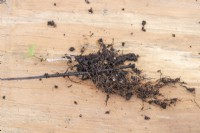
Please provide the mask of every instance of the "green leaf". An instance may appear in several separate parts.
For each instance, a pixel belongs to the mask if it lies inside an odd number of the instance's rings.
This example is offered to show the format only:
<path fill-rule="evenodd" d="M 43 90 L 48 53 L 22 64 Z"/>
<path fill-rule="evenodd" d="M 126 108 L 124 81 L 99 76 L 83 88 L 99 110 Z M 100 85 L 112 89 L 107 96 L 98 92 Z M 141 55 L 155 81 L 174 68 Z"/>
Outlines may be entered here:
<path fill-rule="evenodd" d="M 36 46 L 32 45 L 28 48 L 28 56 L 31 57 L 35 55 L 35 47 Z"/>

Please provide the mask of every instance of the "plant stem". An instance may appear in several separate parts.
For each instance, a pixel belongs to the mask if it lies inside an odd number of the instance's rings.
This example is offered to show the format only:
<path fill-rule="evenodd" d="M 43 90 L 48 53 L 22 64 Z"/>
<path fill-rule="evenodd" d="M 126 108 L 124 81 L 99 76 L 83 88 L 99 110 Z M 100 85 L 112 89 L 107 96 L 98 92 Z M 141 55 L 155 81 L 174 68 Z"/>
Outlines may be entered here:
<path fill-rule="evenodd" d="M 87 75 L 90 73 L 88 72 L 66 72 L 64 73 L 49 74 L 45 73 L 44 75 L 34 76 L 22 77 L 6 78 L 0 78 L 0 80 L 28 80 L 35 79 L 50 78 L 62 77 L 69 76 L 74 76 L 83 75 Z M 116 70 L 119 69 L 133 68 L 136 66 L 133 64 L 129 64 L 131 65 L 121 66 L 118 68 L 109 69 L 105 69 L 100 71 L 97 71 L 97 73 L 103 72 Z"/>

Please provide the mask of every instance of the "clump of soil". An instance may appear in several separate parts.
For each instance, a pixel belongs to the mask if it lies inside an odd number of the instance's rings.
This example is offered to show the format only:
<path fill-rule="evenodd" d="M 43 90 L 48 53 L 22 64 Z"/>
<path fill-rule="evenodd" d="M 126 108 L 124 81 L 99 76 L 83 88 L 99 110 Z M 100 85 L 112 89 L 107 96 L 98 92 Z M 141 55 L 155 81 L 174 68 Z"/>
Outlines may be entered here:
<path fill-rule="evenodd" d="M 1 98 L 5 100 L 6 98 L 6 96 L 4 96 Z"/>
<path fill-rule="evenodd" d="M 56 23 L 52 20 L 53 21 L 49 21 L 48 20 L 47 25 L 55 28 L 56 27 Z"/>
<path fill-rule="evenodd" d="M 146 32 L 145 26 L 147 23 L 144 19 L 142 22 L 142 29 L 140 29 L 144 32 Z"/>
<path fill-rule="evenodd" d="M 77 105 L 78 104 L 77 101 L 74 101 L 74 104 Z"/>
<path fill-rule="evenodd" d="M 86 5 L 87 4 L 90 4 L 90 1 L 89 0 L 85 0 Z"/>
<path fill-rule="evenodd" d="M 91 8 L 87 11 L 91 14 L 93 14 L 93 9 Z"/>
<path fill-rule="evenodd" d="M 150 117 L 145 115 L 144 118 L 146 120 L 150 120 Z"/>
<path fill-rule="evenodd" d="M 71 52 L 75 50 L 75 48 L 74 47 L 70 47 L 69 50 L 70 52 L 71 50 Z"/>
<path fill-rule="evenodd" d="M 105 114 L 110 114 L 110 111 L 106 111 Z"/>
<path fill-rule="evenodd" d="M 139 57 L 137 54 L 133 53 L 123 54 L 119 54 L 119 51 L 113 48 L 113 46 L 104 44 L 103 40 L 99 39 L 98 41 L 100 49 L 97 53 L 92 53 L 88 55 L 80 55 L 75 57 L 77 64 L 75 65 L 76 71 L 81 73 L 84 72 L 88 74 L 78 75 L 83 80 L 90 79 L 96 86 L 96 87 L 106 93 L 108 96 L 112 94 L 116 94 L 123 97 L 127 100 L 130 100 L 132 96 L 135 96 L 141 99 L 141 100 L 150 104 L 154 104 L 166 109 L 168 106 L 175 105 L 178 100 L 179 99 L 175 98 L 169 99 L 165 98 L 163 94 L 161 94 L 160 89 L 167 85 L 174 84 L 180 85 L 190 92 L 196 91 L 193 89 L 189 89 L 182 84 L 186 84 L 180 81 L 180 78 L 173 79 L 168 77 L 162 77 L 156 81 L 152 82 L 145 79 L 145 78 L 142 74 L 141 70 L 136 67 L 135 64 Z M 125 65 L 128 60 L 129 64 Z"/>

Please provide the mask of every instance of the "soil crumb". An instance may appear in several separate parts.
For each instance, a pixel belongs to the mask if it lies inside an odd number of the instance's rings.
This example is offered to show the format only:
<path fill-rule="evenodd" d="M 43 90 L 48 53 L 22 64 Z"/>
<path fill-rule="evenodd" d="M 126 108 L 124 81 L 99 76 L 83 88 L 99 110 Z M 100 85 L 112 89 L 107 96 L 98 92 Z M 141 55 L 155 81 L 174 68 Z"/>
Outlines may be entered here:
<path fill-rule="evenodd" d="M 125 46 L 125 42 L 122 42 L 122 46 L 124 47 Z"/>
<path fill-rule="evenodd" d="M 74 101 L 74 104 L 77 105 L 78 105 L 77 101 Z"/>
<path fill-rule="evenodd" d="M 6 98 L 6 96 L 4 96 L 1 98 L 5 100 Z"/>
<path fill-rule="evenodd" d="M 48 20 L 47 25 L 55 28 L 56 27 L 56 23 L 52 20 L 53 21 L 49 21 Z"/>
<path fill-rule="evenodd" d="M 93 14 L 93 9 L 91 8 L 87 11 L 91 14 Z"/>
<path fill-rule="evenodd" d="M 144 116 L 145 121 L 146 120 L 150 120 L 150 117 L 146 116 Z"/>
<path fill-rule="evenodd" d="M 76 50 L 75 49 L 74 47 L 70 47 L 69 50 L 70 51 L 72 52 Z"/>
<path fill-rule="evenodd" d="M 144 19 L 142 22 L 142 29 L 140 29 L 144 32 L 146 32 L 145 26 L 147 23 Z"/>
<path fill-rule="evenodd" d="M 106 111 L 105 114 L 110 114 L 110 111 Z"/>
<path fill-rule="evenodd" d="M 59 87 L 56 85 L 54 85 L 54 88 L 57 89 Z"/>
<path fill-rule="evenodd" d="M 54 7 L 55 6 L 58 4 L 54 3 Z"/>
<path fill-rule="evenodd" d="M 85 0 L 86 5 L 87 4 L 90 4 L 90 1 L 89 0 Z"/>
<path fill-rule="evenodd" d="M 172 37 L 175 37 L 177 35 L 173 34 L 172 33 Z"/>
<path fill-rule="evenodd" d="M 82 115 L 82 114 L 80 114 L 79 116 L 81 119 Z"/>

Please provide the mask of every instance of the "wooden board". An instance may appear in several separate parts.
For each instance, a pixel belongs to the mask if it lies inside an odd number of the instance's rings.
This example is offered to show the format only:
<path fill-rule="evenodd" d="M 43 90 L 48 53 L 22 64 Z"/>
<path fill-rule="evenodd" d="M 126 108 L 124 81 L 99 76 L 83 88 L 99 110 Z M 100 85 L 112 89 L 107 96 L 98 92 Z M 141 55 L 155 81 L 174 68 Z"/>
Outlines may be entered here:
<path fill-rule="evenodd" d="M 60 78 L 52 79 L 24 81 L 0 81 L 0 96 L 6 99 L 0 99 L 0 128 L 1 132 L 12 133 L 76 133 L 80 132 L 91 133 L 97 132 L 116 133 L 116 132 L 125 133 L 144 133 L 148 132 L 154 133 L 158 132 L 167 133 L 196 133 L 200 132 L 200 109 L 194 102 L 194 98 L 200 105 L 200 1 L 192 0 L 94 0 L 89 0 L 91 4 L 86 4 L 84 0 L 24 0 L 7 0 L 6 4 L 0 4 L 0 77 L 10 77 L 34 75 L 42 74 L 46 72 L 51 73 L 67 71 L 67 66 L 65 62 L 53 62 L 55 63 L 41 62 L 36 58 L 27 56 L 29 47 L 35 46 L 35 56 L 40 56 L 44 58 L 54 58 L 61 57 L 64 53 L 75 54 L 79 54 L 82 46 L 87 46 L 86 53 L 92 52 L 98 49 L 96 42 L 98 38 L 103 38 L 107 43 L 111 43 L 114 37 L 114 46 L 125 53 L 132 52 L 138 53 L 140 56 L 137 66 L 141 67 L 146 75 L 155 79 L 159 77 L 157 70 L 162 70 L 163 74 L 173 77 L 180 77 L 192 87 L 196 87 L 196 97 L 186 92 L 183 88 L 177 87 L 168 87 L 163 89 L 163 93 L 168 97 L 177 97 L 182 100 L 175 106 L 164 110 L 152 105 L 144 104 L 144 111 L 140 110 L 143 103 L 135 97 L 128 102 L 118 96 L 111 96 L 107 106 L 105 104 L 106 95 L 96 89 L 94 85 L 88 81 L 77 83 L 72 82 L 68 79 Z M 54 20 L 57 25 L 56 29 L 46 25 L 48 20 Z M 141 31 L 141 24 L 142 20 L 147 20 L 146 32 Z M 72 46 L 76 47 L 76 52 L 69 52 L 68 50 Z M 144 120 L 144 114 L 152 118 L 148 121 Z M 89 14 L 88 11 L 92 7 L 94 14 Z M 106 110 L 110 110 L 110 114 L 104 114 Z M 120 46 L 122 42 L 125 42 L 125 47 Z M 54 85 L 58 85 L 58 89 L 54 89 Z M 78 105 L 74 105 L 74 101 L 78 101 Z M 73 80 L 78 81 L 79 80 L 73 77 Z M 91 33 L 95 34 L 90 38 Z M 172 38 L 172 34 L 177 35 Z M 78 117 L 82 113 L 82 118 Z"/>

